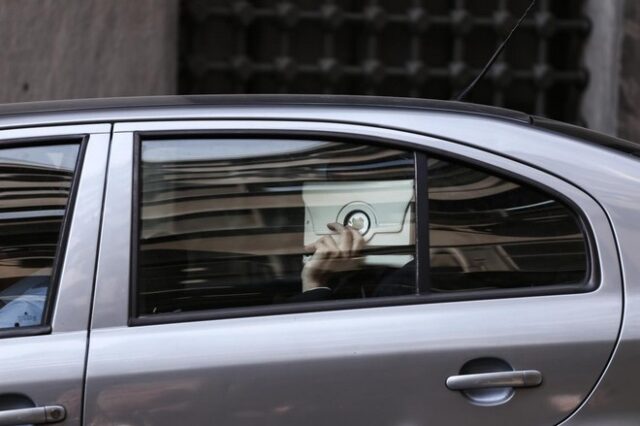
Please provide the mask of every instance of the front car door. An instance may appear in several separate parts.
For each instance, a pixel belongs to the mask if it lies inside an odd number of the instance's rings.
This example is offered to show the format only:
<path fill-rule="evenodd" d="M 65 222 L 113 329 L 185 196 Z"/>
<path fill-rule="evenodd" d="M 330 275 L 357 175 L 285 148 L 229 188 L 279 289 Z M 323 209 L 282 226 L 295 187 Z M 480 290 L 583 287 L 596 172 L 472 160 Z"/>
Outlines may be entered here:
<path fill-rule="evenodd" d="M 81 425 L 85 363 L 89 321 L 108 148 L 111 126 L 106 124 L 28 128 L 0 131 L 0 419 L 4 425 L 53 422 L 63 425 Z"/>
<path fill-rule="evenodd" d="M 620 324 L 622 298 L 619 266 L 613 236 L 604 212 L 592 198 L 559 178 L 500 156 L 463 145 L 406 132 L 348 124 L 272 120 L 123 123 L 115 126 L 109 167 L 87 371 L 86 418 L 89 424 L 222 424 L 233 425 L 366 424 L 556 424 L 573 412 L 593 389 L 612 352 Z M 345 223 L 363 232 L 363 242 L 352 236 L 347 245 L 358 261 L 342 261 L 344 239 L 336 238 Z M 486 384 L 495 379 L 508 381 L 497 387 Z"/>

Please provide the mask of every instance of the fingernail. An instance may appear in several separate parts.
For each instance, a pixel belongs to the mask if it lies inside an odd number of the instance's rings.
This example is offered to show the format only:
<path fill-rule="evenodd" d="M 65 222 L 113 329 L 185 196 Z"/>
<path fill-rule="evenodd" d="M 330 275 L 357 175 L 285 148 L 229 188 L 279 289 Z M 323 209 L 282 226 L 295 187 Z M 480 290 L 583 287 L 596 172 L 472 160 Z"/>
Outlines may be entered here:
<path fill-rule="evenodd" d="M 327 226 L 330 230 L 335 231 L 336 231 L 336 227 L 334 223 L 331 223 L 327 224 Z"/>

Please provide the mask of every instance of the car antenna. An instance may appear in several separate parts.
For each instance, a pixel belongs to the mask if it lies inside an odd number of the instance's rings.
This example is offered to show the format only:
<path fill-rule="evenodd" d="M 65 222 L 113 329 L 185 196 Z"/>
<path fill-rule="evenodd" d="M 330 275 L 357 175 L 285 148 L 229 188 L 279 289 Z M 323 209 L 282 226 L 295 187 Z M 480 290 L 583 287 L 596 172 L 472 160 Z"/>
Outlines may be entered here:
<path fill-rule="evenodd" d="M 462 92 L 455 97 L 455 101 L 462 101 L 466 96 L 485 75 L 505 48 L 511 37 L 519 27 L 528 14 L 535 4 L 537 0 L 532 0 L 531 2 L 520 18 L 511 30 L 503 42 L 499 46 L 480 73 Z"/>

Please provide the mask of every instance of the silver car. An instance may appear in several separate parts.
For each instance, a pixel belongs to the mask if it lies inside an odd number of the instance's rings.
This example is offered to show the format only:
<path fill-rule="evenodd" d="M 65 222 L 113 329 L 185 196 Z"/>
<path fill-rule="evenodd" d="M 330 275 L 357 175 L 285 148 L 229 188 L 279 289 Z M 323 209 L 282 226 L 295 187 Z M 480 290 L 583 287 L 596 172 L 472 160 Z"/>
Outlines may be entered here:
<path fill-rule="evenodd" d="M 214 96 L 55 102 L 0 107 L 0 425 L 57 423 L 63 425 L 520 425 L 638 425 L 640 409 L 632 384 L 640 382 L 640 289 L 633 286 L 640 277 L 640 146 L 583 129 L 511 111 L 462 103 L 388 98 L 321 96 Z"/>

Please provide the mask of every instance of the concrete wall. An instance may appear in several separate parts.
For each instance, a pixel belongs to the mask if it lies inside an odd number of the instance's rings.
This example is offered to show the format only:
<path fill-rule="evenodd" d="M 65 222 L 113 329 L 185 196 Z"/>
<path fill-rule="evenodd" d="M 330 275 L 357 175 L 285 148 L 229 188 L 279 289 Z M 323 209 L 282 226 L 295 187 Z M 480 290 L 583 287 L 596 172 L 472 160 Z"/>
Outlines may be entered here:
<path fill-rule="evenodd" d="M 585 63 L 590 73 L 590 81 L 582 101 L 582 114 L 585 118 L 589 127 L 596 130 L 634 141 L 640 142 L 640 0 L 586 0 L 585 11 L 593 21 L 593 28 L 584 52 Z"/>
<path fill-rule="evenodd" d="M 52 99 L 173 94 L 177 86 L 177 0 L 0 0 L 0 103 Z"/>
<path fill-rule="evenodd" d="M 640 0 L 626 0 L 624 11 L 622 48 L 621 52 L 622 56 L 620 75 L 618 113 L 618 135 L 623 138 L 638 142 L 640 142 Z"/>
<path fill-rule="evenodd" d="M 585 12 L 592 21 L 592 29 L 584 49 L 584 62 L 589 71 L 589 82 L 582 100 L 582 115 L 590 128 L 609 134 L 615 135 L 618 130 L 618 99 L 619 75 L 621 64 L 622 27 L 624 0 L 588 0 L 585 4 Z"/>

